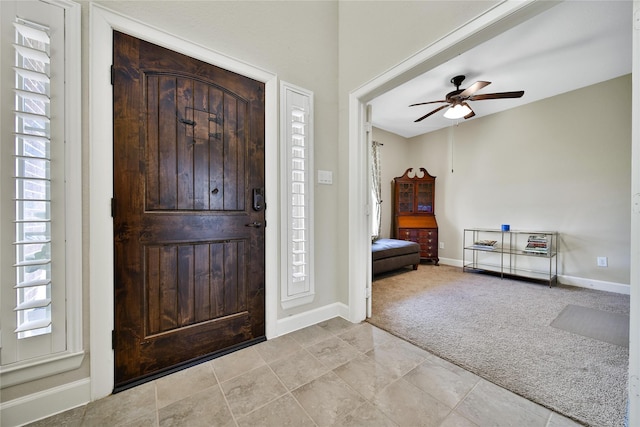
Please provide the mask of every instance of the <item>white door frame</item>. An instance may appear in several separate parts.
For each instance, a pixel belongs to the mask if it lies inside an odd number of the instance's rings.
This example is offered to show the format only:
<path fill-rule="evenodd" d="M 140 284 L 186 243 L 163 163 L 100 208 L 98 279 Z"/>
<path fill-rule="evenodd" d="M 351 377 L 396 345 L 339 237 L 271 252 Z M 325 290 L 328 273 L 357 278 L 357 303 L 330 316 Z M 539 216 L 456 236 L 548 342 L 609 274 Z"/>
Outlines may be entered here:
<path fill-rule="evenodd" d="M 363 321 L 367 314 L 367 290 L 371 285 L 367 267 L 370 256 L 369 219 L 368 200 L 370 192 L 370 181 L 368 177 L 368 160 L 371 154 L 366 135 L 366 104 L 377 96 L 449 60 L 458 54 L 493 37 L 551 7 L 558 3 L 541 0 L 506 0 L 475 19 L 444 37 L 393 68 L 350 93 L 349 98 L 349 169 L 348 173 L 349 215 L 348 255 L 349 275 L 349 319 L 353 322 Z M 637 114 L 632 114 L 632 192 L 635 196 L 631 203 L 635 205 L 632 217 L 631 242 L 631 304 L 629 393 L 630 407 L 629 425 L 640 425 L 640 296 L 638 290 L 640 283 L 640 119 Z M 637 54 L 633 59 L 633 111 L 640 111 L 640 59 Z M 634 44 L 632 52 L 638 52 L 640 48 L 640 0 L 634 0 Z"/>
<path fill-rule="evenodd" d="M 631 189 L 632 204 L 631 227 L 631 234 L 630 309 L 629 381 L 629 413 L 628 426 L 640 425 L 640 293 L 639 289 L 640 285 L 640 118 L 638 112 L 640 112 L 640 54 L 640 0 L 634 0 L 633 9 L 633 35 L 632 52 L 634 52 L 632 70 L 632 159 L 631 174 L 632 178 Z"/>
<path fill-rule="evenodd" d="M 111 215 L 111 200 L 113 193 L 113 137 L 111 69 L 113 44 L 112 39 L 113 30 L 119 31 L 265 83 L 265 152 L 266 192 L 271 201 L 270 208 L 266 212 L 266 221 L 271 225 L 265 229 L 266 248 L 265 255 L 266 334 L 268 338 L 275 336 L 277 316 L 278 251 L 279 220 L 279 198 L 277 165 L 278 141 L 277 104 L 278 84 L 276 75 L 152 27 L 91 2 L 90 9 L 89 73 L 90 77 L 89 88 L 90 119 L 89 124 L 89 192 L 90 226 L 89 233 L 90 295 L 89 299 L 90 335 L 91 401 L 111 394 L 114 383 L 114 360 L 111 339 L 111 332 L 114 326 L 114 266 L 113 223 Z"/>

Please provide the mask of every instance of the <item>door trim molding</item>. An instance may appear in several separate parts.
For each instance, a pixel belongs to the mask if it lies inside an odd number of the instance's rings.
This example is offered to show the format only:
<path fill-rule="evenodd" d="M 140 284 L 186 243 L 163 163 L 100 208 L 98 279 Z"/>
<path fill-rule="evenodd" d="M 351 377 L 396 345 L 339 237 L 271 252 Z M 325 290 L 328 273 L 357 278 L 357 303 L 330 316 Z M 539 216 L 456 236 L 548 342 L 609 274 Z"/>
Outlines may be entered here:
<path fill-rule="evenodd" d="M 267 193 L 272 201 L 266 213 L 266 220 L 270 225 L 265 231 L 265 317 L 267 338 L 276 337 L 277 321 L 278 264 L 279 209 L 277 201 L 279 197 L 277 176 L 278 154 L 278 84 L 277 75 L 145 24 L 99 5 L 91 3 L 89 13 L 90 28 L 89 47 L 89 112 L 89 203 L 90 215 L 89 238 L 89 301 L 90 333 L 91 401 L 111 394 L 114 384 L 114 359 L 111 340 L 111 332 L 114 326 L 113 222 L 111 216 L 110 205 L 113 192 L 112 176 L 113 172 L 113 152 L 112 91 L 110 69 L 112 62 L 112 31 L 116 30 L 265 83 L 265 184 Z"/>

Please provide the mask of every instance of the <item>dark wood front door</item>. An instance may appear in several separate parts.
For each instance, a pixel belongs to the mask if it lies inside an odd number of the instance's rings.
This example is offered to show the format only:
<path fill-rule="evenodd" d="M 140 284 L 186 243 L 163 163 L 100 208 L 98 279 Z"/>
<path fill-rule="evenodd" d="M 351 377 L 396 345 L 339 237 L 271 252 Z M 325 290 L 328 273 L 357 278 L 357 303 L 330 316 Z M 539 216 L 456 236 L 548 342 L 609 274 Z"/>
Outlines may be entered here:
<path fill-rule="evenodd" d="M 115 307 L 115 386 L 117 390 L 193 362 L 263 339 L 265 334 L 264 289 L 264 84 L 121 33 L 114 31 L 114 177 Z"/>

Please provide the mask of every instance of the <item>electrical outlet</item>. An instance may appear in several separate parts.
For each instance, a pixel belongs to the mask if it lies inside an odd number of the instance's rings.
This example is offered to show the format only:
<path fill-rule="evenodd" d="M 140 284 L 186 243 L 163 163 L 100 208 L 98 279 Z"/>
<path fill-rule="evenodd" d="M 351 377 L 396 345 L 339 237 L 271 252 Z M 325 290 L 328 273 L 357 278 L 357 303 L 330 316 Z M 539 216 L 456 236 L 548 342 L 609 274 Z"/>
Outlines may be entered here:
<path fill-rule="evenodd" d="M 602 267 L 607 267 L 608 265 L 608 261 L 607 257 L 597 257 L 597 266 Z"/>
<path fill-rule="evenodd" d="M 439 248 L 442 249 L 446 248 L 445 247 L 445 246 L 444 242 L 440 242 L 439 244 Z"/>

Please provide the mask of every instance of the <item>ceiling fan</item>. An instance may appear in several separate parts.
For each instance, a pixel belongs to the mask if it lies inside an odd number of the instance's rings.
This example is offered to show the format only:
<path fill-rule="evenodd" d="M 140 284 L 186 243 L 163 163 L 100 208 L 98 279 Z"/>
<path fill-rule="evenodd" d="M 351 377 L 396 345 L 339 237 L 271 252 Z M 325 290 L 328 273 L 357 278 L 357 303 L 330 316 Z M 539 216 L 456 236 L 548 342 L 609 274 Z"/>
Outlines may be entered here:
<path fill-rule="evenodd" d="M 456 90 L 448 93 L 444 100 L 433 101 L 411 104 L 410 107 L 436 103 L 447 103 L 439 107 L 414 121 L 419 122 L 428 117 L 445 108 L 449 107 L 444 116 L 451 119 L 455 119 L 462 118 L 467 119 L 476 115 L 466 101 L 475 101 L 491 99 L 514 98 L 519 98 L 523 96 L 524 91 L 517 91 L 475 95 L 475 93 L 491 83 L 486 81 L 478 81 L 465 89 L 460 89 L 460 86 L 465 79 L 465 75 L 459 75 L 454 77 L 449 81 L 456 86 Z"/>

